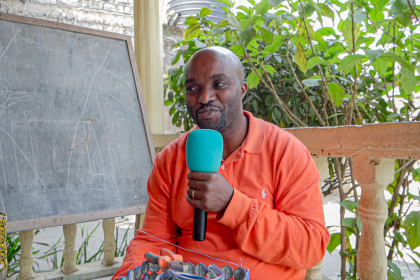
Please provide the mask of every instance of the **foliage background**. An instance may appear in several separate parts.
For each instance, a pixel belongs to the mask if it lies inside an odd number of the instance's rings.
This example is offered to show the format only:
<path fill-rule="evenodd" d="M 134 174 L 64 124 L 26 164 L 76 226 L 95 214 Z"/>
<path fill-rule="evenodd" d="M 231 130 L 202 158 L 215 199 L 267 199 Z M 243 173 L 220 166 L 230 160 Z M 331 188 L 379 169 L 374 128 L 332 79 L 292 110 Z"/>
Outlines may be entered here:
<path fill-rule="evenodd" d="M 351 0 L 347 1 L 329 0 L 309 1 L 297 0 L 263 0 L 258 2 L 249 0 L 249 7 L 237 6 L 230 0 L 218 0 L 230 8 L 225 8 L 226 18 L 216 24 L 206 19 L 212 10 L 203 7 L 198 15 L 186 19 L 187 28 L 182 42 L 174 46 L 178 51 L 172 62 L 174 66 L 181 58 L 185 63 L 198 49 L 215 45 L 228 48 L 240 57 L 246 72 L 249 90 L 243 101 L 244 109 L 252 112 L 255 116 L 273 123 L 281 127 L 330 126 L 409 121 L 420 121 L 419 105 L 420 101 L 419 51 L 420 47 L 419 17 L 420 11 L 414 0 Z M 387 187 L 387 193 L 391 198 L 388 202 L 389 217 L 385 225 L 384 232 L 388 253 L 390 279 L 402 279 L 401 271 L 391 261 L 397 258 L 403 258 L 407 247 L 411 250 L 409 256 L 417 263 L 420 254 L 414 250 L 420 246 L 420 214 L 409 209 L 420 197 L 410 192 L 410 183 L 414 181 L 420 182 L 420 170 L 414 160 L 396 160 L 394 182 Z M 352 158 L 334 158 L 329 160 L 330 177 L 323 185 L 323 195 L 329 195 L 335 190 L 339 191 L 341 203 L 341 220 L 338 233 L 332 229 L 332 236 L 328 249 L 330 253 L 340 245 L 342 279 L 358 279 L 356 257 L 361 231 L 361 224 L 357 213 L 360 189 L 352 174 Z M 189 130 L 193 125 L 185 106 L 183 66 L 170 69 L 165 83 L 166 105 L 171 107 L 170 113 L 174 125 Z M 345 218 L 346 211 L 353 213 L 353 218 Z M 357 241 L 351 242 L 351 237 Z"/>

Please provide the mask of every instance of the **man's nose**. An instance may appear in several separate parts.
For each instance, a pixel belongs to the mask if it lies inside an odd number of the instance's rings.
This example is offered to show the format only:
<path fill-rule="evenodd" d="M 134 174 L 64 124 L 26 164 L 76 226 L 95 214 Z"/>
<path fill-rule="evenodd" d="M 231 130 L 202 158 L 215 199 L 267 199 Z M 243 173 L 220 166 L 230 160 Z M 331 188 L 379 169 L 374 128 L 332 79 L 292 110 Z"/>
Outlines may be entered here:
<path fill-rule="evenodd" d="M 215 94 L 214 90 L 206 88 L 204 88 L 201 93 L 198 100 L 201 104 L 207 104 L 216 100 L 217 98 L 216 94 Z"/>

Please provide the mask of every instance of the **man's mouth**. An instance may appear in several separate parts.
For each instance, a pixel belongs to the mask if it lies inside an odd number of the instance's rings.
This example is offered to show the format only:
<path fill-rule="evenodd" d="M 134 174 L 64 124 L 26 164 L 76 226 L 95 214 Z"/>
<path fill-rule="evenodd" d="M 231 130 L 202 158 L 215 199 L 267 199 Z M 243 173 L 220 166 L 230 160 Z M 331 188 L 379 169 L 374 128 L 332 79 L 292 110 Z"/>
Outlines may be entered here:
<path fill-rule="evenodd" d="M 207 119 L 211 119 L 217 112 L 219 112 L 221 111 L 215 108 L 205 108 L 200 110 L 199 110 L 197 115 L 201 118 Z"/>

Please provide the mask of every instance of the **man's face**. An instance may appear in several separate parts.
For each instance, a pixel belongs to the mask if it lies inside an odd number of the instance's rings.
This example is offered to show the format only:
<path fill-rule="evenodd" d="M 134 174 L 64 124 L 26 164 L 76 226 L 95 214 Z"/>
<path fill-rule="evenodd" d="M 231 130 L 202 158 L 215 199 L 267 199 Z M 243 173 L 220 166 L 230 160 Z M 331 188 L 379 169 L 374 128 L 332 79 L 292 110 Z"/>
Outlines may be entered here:
<path fill-rule="evenodd" d="M 242 111 L 242 99 L 246 92 L 246 87 L 241 78 L 240 71 L 232 65 L 231 59 L 225 59 L 217 54 L 209 51 L 198 54 L 190 64 L 185 73 L 186 77 L 186 105 L 190 115 L 197 125 L 202 129 L 212 129 L 221 132 L 231 125 Z"/>

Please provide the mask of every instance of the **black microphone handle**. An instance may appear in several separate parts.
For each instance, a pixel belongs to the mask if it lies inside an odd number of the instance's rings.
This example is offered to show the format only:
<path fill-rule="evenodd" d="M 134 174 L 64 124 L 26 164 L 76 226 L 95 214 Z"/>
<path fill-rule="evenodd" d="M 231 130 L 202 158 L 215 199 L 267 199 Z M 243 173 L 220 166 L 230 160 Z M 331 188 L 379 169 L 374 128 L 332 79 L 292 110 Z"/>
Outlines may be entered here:
<path fill-rule="evenodd" d="M 193 239 L 197 241 L 204 241 L 206 237 L 207 214 L 207 212 L 203 210 L 198 208 L 194 208 L 194 214 L 193 235 Z"/>

